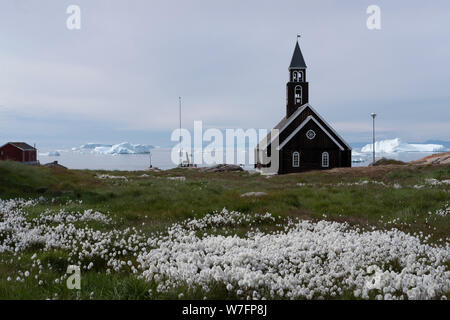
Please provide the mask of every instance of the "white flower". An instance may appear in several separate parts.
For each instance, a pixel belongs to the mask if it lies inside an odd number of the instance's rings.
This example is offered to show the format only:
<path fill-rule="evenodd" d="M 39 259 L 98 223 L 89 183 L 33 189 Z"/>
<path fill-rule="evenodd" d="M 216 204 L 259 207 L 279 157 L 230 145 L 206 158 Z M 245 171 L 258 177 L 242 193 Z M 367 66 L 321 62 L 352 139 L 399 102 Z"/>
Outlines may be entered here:
<path fill-rule="evenodd" d="M 9 235 L 0 244 L 0 252 L 12 253 L 11 265 L 20 259 L 23 252 L 37 243 L 43 247 L 33 255 L 32 269 L 19 274 L 15 280 L 22 282 L 32 272 L 39 274 L 52 269 L 51 263 L 43 265 L 36 255 L 56 249 L 68 252 L 68 262 L 90 270 L 97 259 L 105 260 L 107 274 L 122 271 L 128 264 L 132 273 L 145 280 L 156 282 L 156 292 L 168 292 L 177 287 L 200 288 L 207 295 L 214 283 L 222 283 L 228 291 L 236 293 L 242 299 L 300 298 L 305 299 L 338 296 L 349 290 L 358 298 L 368 299 L 374 293 L 365 285 L 377 274 L 378 299 L 429 299 L 443 297 L 450 289 L 450 275 L 446 268 L 449 254 L 448 238 L 443 240 L 441 245 L 429 244 L 424 234 L 410 235 L 395 229 L 381 230 L 352 227 L 347 224 L 330 221 L 307 221 L 290 218 L 275 218 L 270 213 L 260 214 L 250 214 L 224 210 L 207 214 L 201 218 L 187 220 L 172 225 L 164 232 L 158 232 L 149 236 L 133 228 L 102 231 L 91 228 L 84 222 L 95 220 L 106 224 L 113 220 L 103 214 L 88 209 L 83 212 L 45 211 L 39 216 L 31 219 L 23 209 L 37 202 L 15 199 L 0 202 L 0 234 L 5 233 Z M 252 227 L 244 236 L 221 232 L 243 225 Z M 279 231 L 266 233 L 259 230 L 261 222 L 275 226 Z M 393 260 L 400 266 L 400 271 L 389 268 Z M 131 253 L 137 261 L 133 264 L 128 258 Z M 62 281 L 69 275 L 62 275 L 55 283 Z M 432 212 L 428 219 L 441 216 Z M 403 223 L 396 218 L 395 223 Z M 39 279 L 39 285 L 45 283 Z M 91 261 L 87 266 L 84 261 Z"/>

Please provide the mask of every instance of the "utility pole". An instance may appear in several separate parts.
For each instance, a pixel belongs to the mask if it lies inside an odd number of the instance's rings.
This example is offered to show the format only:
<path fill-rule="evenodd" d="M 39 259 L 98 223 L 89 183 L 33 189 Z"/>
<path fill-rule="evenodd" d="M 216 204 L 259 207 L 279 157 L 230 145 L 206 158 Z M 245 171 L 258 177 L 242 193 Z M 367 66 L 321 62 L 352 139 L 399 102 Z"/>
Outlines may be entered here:
<path fill-rule="evenodd" d="M 150 164 L 149 168 L 152 168 L 152 154 L 150 150 L 149 155 L 150 160 Z"/>
<path fill-rule="evenodd" d="M 373 120 L 373 160 L 372 164 L 376 163 L 375 162 L 375 119 L 376 115 L 375 113 L 371 113 L 371 116 Z"/>
<path fill-rule="evenodd" d="M 180 160 L 180 168 L 182 165 L 182 156 L 181 139 L 181 96 L 179 96 L 179 144 L 180 148 L 179 152 Z"/>

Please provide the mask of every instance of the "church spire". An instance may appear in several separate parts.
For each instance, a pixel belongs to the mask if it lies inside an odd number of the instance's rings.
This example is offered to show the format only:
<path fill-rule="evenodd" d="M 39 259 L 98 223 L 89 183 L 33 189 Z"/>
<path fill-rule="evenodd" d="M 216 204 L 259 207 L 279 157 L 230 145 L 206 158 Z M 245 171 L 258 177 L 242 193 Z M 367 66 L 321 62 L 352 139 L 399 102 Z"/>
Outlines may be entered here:
<path fill-rule="evenodd" d="M 306 79 L 306 65 L 302 54 L 300 48 L 298 41 L 299 36 L 298 34 L 296 44 L 292 58 L 289 68 L 289 81 L 287 84 L 287 95 L 286 118 L 290 117 L 297 109 L 308 102 L 308 97 L 309 85 Z"/>
<path fill-rule="evenodd" d="M 289 70 L 295 69 L 306 68 L 307 68 L 306 64 L 303 57 L 302 53 L 299 46 L 298 39 L 294 50 L 294 51 L 289 68 Z"/>

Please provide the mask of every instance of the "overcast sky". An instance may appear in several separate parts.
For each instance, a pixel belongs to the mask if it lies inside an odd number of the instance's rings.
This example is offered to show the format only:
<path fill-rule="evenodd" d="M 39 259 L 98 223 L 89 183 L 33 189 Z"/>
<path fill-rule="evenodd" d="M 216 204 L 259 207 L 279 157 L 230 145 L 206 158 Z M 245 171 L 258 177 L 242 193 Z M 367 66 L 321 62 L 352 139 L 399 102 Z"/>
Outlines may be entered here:
<path fill-rule="evenodd" d="M 369 142 L 371 138 L 371 112 L 377 112 L 378 138 L 401 138 L 409 142 L 431 139 L 450 140 L 450 1 L 246 1 L 100 0 L 2 0 L 0 6 L 0 143 L 10 140 L 23 140 L 40 145 L 72 146 L 87 142 L 117 143 L 123 141 L 170 146 L 170 132 L 178 126 L 178 96 L 183 96 L 183 127 L 191 128 L 194 120 L 203 120 L 204 126 L 223 128 L 271 128 L 284 116 L 287 69 L 293 52 L 297 32 L 302 35 L 300 45 L 307 65 L 311 104 L 350 142 Z M 71 3 L 81 7 L 81 30 L 68 30 L 66 9 Z M 366 9 L 371 3 L 381 7 L 381 30 L 368 30 Z"/>

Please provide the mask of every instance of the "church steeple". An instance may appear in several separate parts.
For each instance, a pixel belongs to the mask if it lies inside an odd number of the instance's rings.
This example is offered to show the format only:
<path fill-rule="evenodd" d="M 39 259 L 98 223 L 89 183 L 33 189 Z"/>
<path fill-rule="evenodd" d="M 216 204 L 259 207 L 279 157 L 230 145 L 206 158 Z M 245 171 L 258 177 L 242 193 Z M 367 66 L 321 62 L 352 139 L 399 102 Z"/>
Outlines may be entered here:
<path fill-rule="evenodd" d="M 288 117 L 294 113 L 298 108 L 304 104 L 308 103 L 308 82 L 306 82 L 306 69 L 307 67 L 300 48 L 299 44 L 297 39 L 294 51 L 289 68 L 289 81 L 287 84 L 287 106 L 286 108 L 287 112 L 286 116 Z"/>
<path fill-rule="evenodd" d="M 298 68 L 306 69 L 307 67 L 302 54 L 298 41 L 297 42 L 294 51 L 289 68 L 289 70 L 294 69 L 300 69 Z"/>

